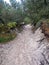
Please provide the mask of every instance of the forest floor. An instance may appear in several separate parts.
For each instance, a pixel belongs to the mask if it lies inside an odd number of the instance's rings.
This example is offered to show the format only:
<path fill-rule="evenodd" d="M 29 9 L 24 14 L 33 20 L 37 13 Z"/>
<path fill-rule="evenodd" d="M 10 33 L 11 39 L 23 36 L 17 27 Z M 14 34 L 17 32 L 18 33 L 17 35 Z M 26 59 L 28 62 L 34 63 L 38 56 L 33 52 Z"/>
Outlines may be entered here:
<path fill-rule="evenodd" d="M 35 33 L 32 33 L 34 32 L 30 29 L 32 28 L 31 25 L 27 25 L 23 28 L 25 29 L 20 33 L 18 33 L 18 35 L 14 40 L 9 42 L 6 44 L 0 44 L 0 65 L 49 65 L 49 57 L 48 59 L 49 55 L 48 51 L 49 52 L 48 48 L 49 50 L 48 46 L 47 48 L 49 42 L 45 39 L 44 35 L 40 29 L 40 28 L 37 29 Z"/>

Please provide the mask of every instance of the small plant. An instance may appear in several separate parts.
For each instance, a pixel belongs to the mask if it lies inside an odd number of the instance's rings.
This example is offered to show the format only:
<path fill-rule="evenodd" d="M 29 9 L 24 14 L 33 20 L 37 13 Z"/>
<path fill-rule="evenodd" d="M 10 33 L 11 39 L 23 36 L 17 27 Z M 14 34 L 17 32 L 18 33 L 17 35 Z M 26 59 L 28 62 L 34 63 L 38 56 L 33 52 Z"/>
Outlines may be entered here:
<path fill-rule="evenodd" d="M 3 33 L 5 34 L 0 34 L 0 43 L 9 42 L 7 41 L 13 40 L 16 36 L 16 34 L 14 33 L 5 33 L 7 34 Z"/>
<path fill-rule="evenodd" d="M 11 30 L 11 28 L 15 28 L 16 26 L 16 22 L 10 22 L 6 24 L 0 24 L 0 43 L 5 42 L 7 42 L 15 38 L 16 36 L 16 32 L 14 31 L 10 32 Z"/>
<path fill-rule="evenodd" d="M 31 23 L 31 19 L 28 17 L 27 17 L 24 19 L 24 23 L 27 24 Z"/>
<path fill-rule="evenodd" d="M 11 22 L 7 23 L 8 28 L 15 28 L 16 26 L 16 22 Z"/>

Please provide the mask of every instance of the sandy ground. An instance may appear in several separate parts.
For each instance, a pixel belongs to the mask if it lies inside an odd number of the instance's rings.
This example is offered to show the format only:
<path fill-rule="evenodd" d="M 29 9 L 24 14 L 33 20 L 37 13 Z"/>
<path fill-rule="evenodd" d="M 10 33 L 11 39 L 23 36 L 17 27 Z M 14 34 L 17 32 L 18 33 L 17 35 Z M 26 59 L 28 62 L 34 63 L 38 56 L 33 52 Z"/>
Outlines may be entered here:
<path fill-rule="evenodd" d="M 40 27 L 33 35 L 32 29 L 31 31 L 31 26 L 30 25 L 26 25 L 24 28 L 23 32 L 19 33 L 17 37 L 12 41 L 7 43 L 8 44 L 3 44 L 1 45 L 0 43 L 0 65 L 49 65 L 49 56 L 48 58 L 49 55 L 47 53 L 48 51 L 46 46 L 48 45 L 48 41 L 46 39 L 42 40 L 42 42 L 39 41 L 44 38 L 45 38 L 43 33 L 41 33 L 42 31 L 41 32 Z"/>

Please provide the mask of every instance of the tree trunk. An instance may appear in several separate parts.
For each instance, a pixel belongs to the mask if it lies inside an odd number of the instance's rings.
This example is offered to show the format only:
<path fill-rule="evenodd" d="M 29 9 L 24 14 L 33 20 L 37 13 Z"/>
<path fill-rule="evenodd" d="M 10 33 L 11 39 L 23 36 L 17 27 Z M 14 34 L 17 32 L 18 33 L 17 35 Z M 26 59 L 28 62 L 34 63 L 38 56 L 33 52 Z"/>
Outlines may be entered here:
<path fill-rule="evenodd" d="M 47 1 L 45 0 L 44 0 L 44 4 L 47 5 Z"/>

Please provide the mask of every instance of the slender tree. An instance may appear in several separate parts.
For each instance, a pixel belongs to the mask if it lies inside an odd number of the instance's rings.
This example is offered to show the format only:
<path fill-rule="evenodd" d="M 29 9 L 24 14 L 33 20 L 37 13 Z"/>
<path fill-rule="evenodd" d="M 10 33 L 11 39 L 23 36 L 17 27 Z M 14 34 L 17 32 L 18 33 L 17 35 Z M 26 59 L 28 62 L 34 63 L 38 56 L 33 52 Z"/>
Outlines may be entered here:
<path fill-rule="evenodd" d="M 44 4 L 47 5 L 47 1 L 45 0 L 44 0 Z"/>

